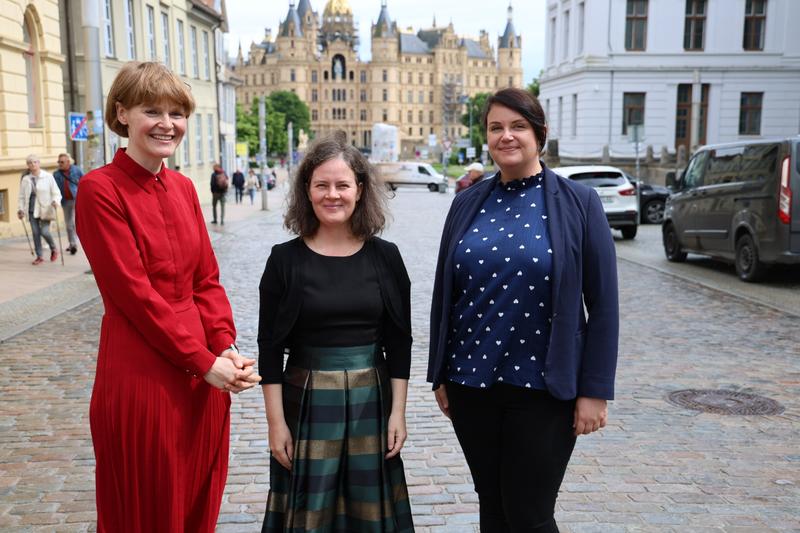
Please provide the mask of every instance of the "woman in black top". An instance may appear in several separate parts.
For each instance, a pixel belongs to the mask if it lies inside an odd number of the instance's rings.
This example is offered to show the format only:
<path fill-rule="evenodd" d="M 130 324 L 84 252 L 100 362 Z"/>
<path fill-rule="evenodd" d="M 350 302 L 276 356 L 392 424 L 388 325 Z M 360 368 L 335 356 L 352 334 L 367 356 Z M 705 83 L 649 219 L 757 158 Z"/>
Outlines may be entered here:
<path fill-rule="evenodd" d="M 259 361 L 268 424 L 271 455 L 269 497 L 262 531 L 414 531 L 400 452 L 406 437 L 405 407 L 410 366 L 410 282 L 397 246 L 374 236 L 385 226 L 384 198 L 368 161 L 339 134 L 316 141 L 301 163 L 291 193 L 285 225 L 299 237 L 273 248 L 260 284 Z M 283 362 L 286 350 L 289 355 L 284 371 Z"/>

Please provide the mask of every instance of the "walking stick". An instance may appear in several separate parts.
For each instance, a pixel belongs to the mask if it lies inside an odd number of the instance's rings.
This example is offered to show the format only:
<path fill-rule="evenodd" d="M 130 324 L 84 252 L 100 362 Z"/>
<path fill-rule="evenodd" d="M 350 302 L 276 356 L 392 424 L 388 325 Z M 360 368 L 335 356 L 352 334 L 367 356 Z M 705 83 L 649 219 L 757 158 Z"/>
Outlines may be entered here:
<path fill-rule="evenodd" d="M 57 228 L 57 233 L 58 237 L 59 247 L 61 258 L 61 263 L 63 267 L 64 265 L 64 257 L 63 250 L 62 241 L 60 233 L 60 225 L 58 220 L 57 211 L 56 213 L 55 220 Z"/>
<path fill-rule="evenodd" d="M 23 227 L 28 245 L 29 245 L 29 249 L 32 256 L 36 256 L 29 236 L 27 231 L 27 227 L 25 224 L 24 219 L 19 219 L 23 226 Z"/>

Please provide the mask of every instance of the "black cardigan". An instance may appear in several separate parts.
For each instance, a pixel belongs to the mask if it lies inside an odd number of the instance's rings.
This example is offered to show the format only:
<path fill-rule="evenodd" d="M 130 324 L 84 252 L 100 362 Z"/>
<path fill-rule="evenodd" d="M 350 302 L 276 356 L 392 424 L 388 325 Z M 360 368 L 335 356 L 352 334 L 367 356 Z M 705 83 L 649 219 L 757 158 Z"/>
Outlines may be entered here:
<path fill-rule="evenodd" d="M 302 284 L 305 252 L 303 241 L 299 237 L 273 247 L 260 283 L 260 303 L 258 336 L 259 358 L 259 372 L 262 377 L 261 384 L 281 383 L 285 353 L 289 350 L 287 341 L 298 318 L 303 298 Z M 384 306 L 381 343 L 388 365 L 389 374 L 391 378 L 409 379 L 412 337 L 411 336 L 410 303 L 410 281 L 397 245 L 373 236 L 365 242 L 366 251 L 375 264 Z"/>

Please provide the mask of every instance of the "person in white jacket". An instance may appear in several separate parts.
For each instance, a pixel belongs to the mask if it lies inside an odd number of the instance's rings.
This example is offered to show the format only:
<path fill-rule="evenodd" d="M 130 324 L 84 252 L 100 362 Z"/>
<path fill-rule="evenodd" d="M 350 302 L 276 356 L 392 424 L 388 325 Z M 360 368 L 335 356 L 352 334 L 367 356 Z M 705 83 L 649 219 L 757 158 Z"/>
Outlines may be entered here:
<path fill-rule="evenodd" d="M 17 217 L 24 220 L 26 211 L 31 225 L 36 257 L 32 264 L 36 265 L 44 263 L 41 237 L 44 237 L 51 250 L 50 261 L 56 261 L 58 257 L 55 243 L 50 231 L 50 224 L 57 214 L 56 209 L 61 199 L 61 194 L 53 175 L 40 168 L 40 161 L 38 156 L 31 154 L 25 159 L 29 172 L 21 178 Z"/>

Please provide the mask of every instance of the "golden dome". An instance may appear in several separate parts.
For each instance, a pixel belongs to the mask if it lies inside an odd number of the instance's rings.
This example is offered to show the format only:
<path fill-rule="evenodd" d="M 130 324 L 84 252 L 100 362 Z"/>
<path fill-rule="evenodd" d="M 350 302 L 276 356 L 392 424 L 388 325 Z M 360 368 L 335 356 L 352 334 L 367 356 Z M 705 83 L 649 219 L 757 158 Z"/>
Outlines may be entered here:
<path fill-rule="evenodd" d="M 328 0 L 328 1 L 325 7 L 323 17 L 335 16 L 352 16 L 352 10 L 349 4 L 348 0 Z"/>

